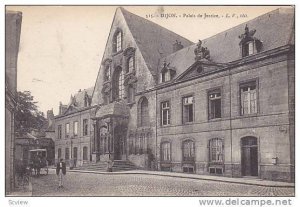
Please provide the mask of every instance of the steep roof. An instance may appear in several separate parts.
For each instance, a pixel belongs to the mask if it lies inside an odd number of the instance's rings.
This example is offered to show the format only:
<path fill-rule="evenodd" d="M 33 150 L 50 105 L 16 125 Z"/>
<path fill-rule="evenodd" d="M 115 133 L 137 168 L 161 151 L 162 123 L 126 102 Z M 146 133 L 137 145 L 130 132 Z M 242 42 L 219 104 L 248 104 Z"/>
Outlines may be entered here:
<path fill-rule="evenodd" d="M 138 46 L 149 69 L 152 75 L 154 75 L 157 73 L 158 61 L 161 57 L 165 57 L 173 53 L 173 45 L 176 41 L 180 42 L 185 47 L 192 45 L 194 43 L 187 39 L 159 25 L 141 17 L 129 12 L 122 7 L 120 8 L 128 26 Z"/>
<path fill-rule="evenodd" d="M 289 44 L 294 44 L 294 9 L 290 8 L 280 8 L 260 16 L 254 19 L 217 34 L 202 41 L 202 46 L 207 47 L 210 51 L 211 61 L 218 63 L 229 63 L 241 58 L 240 56 L 239 35 L 244 34 L 246 23 L 250 30 L 256 29 L 254 36 L 262 42 L 263 46 L 262 51 L 265 51 L 273 49 Z M 176 76 L 181 74 L 195 62 L 195 58 L 194 49 L 196 48 L 196 44 L 194 44 L 170 55 L 167 57 L 160 59 L 160 67 L 161 69 L 165 61 L 171 65 L 168 65 L 176 70 Z"/>
<path fill-rule="evenodd" d="M 90 88 L 82 90 L 75 94 L 74 97 L 76 101 L 77 106 L 76 104 L 76 106 L 80 108 L 83 107 L 84 107 L 84 102 L 85 98 L 84 100 L 86 93 L 90 99 L 91 99 L 91 98 L 93 91 L 94 87 L 90 87 Z M 70 102 L 69 104 L 71 104 Z"/>

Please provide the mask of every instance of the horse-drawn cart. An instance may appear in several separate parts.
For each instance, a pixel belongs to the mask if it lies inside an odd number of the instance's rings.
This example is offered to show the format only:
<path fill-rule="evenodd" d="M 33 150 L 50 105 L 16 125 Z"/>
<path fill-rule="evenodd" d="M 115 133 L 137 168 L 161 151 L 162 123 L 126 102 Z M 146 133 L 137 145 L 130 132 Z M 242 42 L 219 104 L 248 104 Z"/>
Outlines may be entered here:
<path fill-rule="evenodd" d="M 29 164 L 31 171 L 34 170 L 35 175 L 39 175 L 45 173 L 47 176 L 48 172 L 48 167 L 47 154 L 47 150 L 45 149 L 32 149 L 34 150 L 29 150 Z"/>

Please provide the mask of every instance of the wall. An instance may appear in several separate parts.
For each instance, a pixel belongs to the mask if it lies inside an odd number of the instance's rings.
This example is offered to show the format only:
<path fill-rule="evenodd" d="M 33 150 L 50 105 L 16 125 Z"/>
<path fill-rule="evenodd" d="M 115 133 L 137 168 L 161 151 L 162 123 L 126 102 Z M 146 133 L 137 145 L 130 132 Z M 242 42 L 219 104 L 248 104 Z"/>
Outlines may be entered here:
<path fill-rule="evenodd" d="M 82 111 L 67 115 L 61 116 L 57 116 L 55 119 L 55 158 L 57 162 L 58 156 L 58 148 L 61 148 L 62 152 L 62 158 L 65 159 L 65 148 L 69 148 L 70 152 L 70 159 L 72 160 L 67 161 L 68 164 L 72 166 L 73 164 L 73 151 L 74 147 L 77 147 L 77 154 L 78 152 L 77 161 L 77 166 L 80 166 L 84 164 L 84 163 L 88 163 L 90 159 L 90 139 L 91 135 L 92 121 L 90 118 L 90 109 L 87 109 Z M 83 135 L 83 122 L 84 118 L 88 120 L 88 135 L 84 136 Z M 88 149 L 88 153 L 87 151 L 88 156 L 88 160 L 83 160 L 83 147 L 85 147 L 85 145 Z M 67 123 L 70 123 L 70 133 L 68 138 L 66 138 L 65 127 Z M 78 135 L 74 136 L 74 121 L 78 121 Z M 61 125 L 62 127 L 62 138 L 58 140 L 58 126 Z M 72 147 L 72 154 L 71 152 L 71 146 Z"/>
<path fill-rule="evenodd" d="M 258 146 L 259 154 L 259 175 L 261 178 L 290 181 L 292 174 L 290 168 L 291 162 L 290 149 L 289 110 L 288 106 L 287 57 L 283 54 L 282 56 L 272 57 L 253 63 L 233 68 L 229 70 L 202 77 L 158 90 L 156 114 L 157 112 L 158 134 L 158 140 L 157 151 L 160 152 L 160 143 L 166 140 L 170 140 L 171 144 L 172 162 L 172 170 L 182 172 L 182 141 L 187 138 L 195 139 L 196 167 L 196 173 L 204 174 L 208 174 L 209 154 L 208 144 L 210 139 L 215 138 L 220 138 L 224 140 L 224 157 L 225 171 L 223 175 L 241 177 L 241 148 L 240 141 L 242 137 L 251 136 L 258 138 L 259 142 Z M 258 114 L 246 116 L 240 116 L 240 99 L 239 86 L 241 82 L 249 80 L 257 80 L 258 84 Z M 221 88 L 222 100 L 222 118 L 213 120 L 208 120 L 208 91 L 217 88 Z M 193 123 L 182 124 L 182 97 L 189 94 L 193 94 L 195 99 L 194 108 L 195 119 Z M 171 104 L 171 124 L 168 126 L 161 126 L 160 110 L 160 103 L 168 99 Z M 272 165 L 272 158 L 278 157 L 278 161 L 277 165 Z M 157 159 L 160 160 L 159 152 Z"/>

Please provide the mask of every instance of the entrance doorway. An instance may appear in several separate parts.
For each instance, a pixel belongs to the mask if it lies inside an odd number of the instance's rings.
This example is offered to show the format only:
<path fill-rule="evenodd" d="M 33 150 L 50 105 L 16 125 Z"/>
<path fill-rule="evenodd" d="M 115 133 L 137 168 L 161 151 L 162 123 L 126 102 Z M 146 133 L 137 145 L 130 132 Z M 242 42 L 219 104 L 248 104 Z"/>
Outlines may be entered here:
<path fill-rule="evenodd" d="M 127 154 L 126 153 L 126 140 L 125 142 L 126 136 L 126 126 L 122 125 L 115 127 L 114 136 L 114 159 L 117 160 L 122 160 L 123 155 Z"/>
<path fill-rule="evenodd" d="M 241 166 L 242 176 L 258 176 L 258 151 L 257 138 L 255 137 L 245 137 L 241 139 Z"/>

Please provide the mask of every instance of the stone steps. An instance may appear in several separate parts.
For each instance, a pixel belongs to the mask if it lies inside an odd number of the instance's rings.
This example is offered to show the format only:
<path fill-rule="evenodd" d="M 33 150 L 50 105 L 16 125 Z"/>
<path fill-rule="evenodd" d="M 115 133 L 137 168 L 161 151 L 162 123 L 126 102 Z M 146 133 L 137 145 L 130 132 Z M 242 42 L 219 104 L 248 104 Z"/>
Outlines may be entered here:
<path fill-rule="evenodd" d="M 115 160 L 113 163 L 112 167 L 112 171 L 114 172 L 119 171 L 123 171 L 136 170 L 137 168 L 134 164 L 129 161 L 123 160 Z M 101 162 L 85 164 L 81 166 L 72 169 L 77 170 L 96 171 L 105 172 L 107 171 L 107 162 L 105 162 L 101 161 Z"/>

